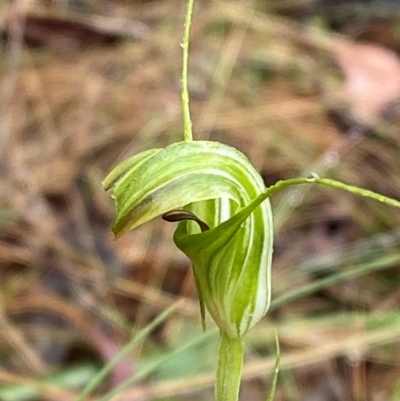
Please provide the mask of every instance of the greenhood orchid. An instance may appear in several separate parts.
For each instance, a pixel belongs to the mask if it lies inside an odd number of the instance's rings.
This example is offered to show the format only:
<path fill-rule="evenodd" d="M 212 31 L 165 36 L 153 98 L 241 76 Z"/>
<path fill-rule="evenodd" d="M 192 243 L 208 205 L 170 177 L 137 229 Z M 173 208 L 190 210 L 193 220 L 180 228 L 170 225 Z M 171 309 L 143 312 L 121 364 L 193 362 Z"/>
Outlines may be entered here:
<path fill-rule="evenodd" d="M 230 337 L 241 337 L 257 323 L 267 312 L 271 297 L 270 271 L 271 267 L 273 235 L 272 228 L 272 214 L 269 201 L 250 203 L 266 190 L 261 177 L 245 156 L 234 148 L 217 142 L 205 141 L 178 142 L 165 148 L 148 150 L 132 157 L 113 170 L 103 182 L 105 189 L 111 189 L 116 203 L 117 212 L 113 227 L 116 237 L 162 214 L 166 220 L 175 221 L 181 220 L 174 236 L 175 243 L 192 261 L 204 324 L 204 304 L 220 329 Z"/>

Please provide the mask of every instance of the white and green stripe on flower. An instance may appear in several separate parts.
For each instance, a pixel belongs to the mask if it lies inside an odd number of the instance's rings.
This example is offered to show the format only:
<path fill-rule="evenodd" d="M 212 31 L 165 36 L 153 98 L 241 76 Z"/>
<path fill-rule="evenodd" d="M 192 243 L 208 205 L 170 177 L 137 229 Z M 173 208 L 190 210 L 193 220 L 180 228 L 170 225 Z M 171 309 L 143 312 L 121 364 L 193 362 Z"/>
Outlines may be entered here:
<path fill-rule="evenodd" d="M 233 338 L 241 337 L 257 323 L 267 312 L 270 303 L 271 291 L 270 276 L 273 238 L 272 225 L 272 214 L 269 200 L 253 201 L 266 190 L 262 178 L 244 155 L 235 149 L 220 143 L 208 141 L 179 142 L 162 149 L 153 149 L 138 154 L 127 160 L 114 169 L 103 182 L 105 189 L 111 189 L 116 203 L 117 212 L 113 227 L 116 237 L 162 214 L 166 220 L 180 221 L 174 236 L 175 243 L 192 261 L 204 323 L 204 304 L 222 332 Z"/>

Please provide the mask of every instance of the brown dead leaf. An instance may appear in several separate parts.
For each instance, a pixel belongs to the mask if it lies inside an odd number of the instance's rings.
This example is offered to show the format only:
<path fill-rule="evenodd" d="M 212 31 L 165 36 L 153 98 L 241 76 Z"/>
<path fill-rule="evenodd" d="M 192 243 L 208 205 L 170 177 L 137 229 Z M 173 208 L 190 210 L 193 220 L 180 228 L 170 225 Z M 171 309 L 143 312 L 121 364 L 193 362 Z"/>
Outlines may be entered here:
<path fill-rule="evenodd" d="M 400 61 L 397 55 L 389 50 L 375 44 L 359 43 L 355 43 L 340 41 L 333 44 L 333 56 L 344 74 L 345 80 L 344 84 L 339 91 L 339 96 L 349 103 L 354 113 L 367 121 L 376 116 L 388 105 L 400 97 Z"/>

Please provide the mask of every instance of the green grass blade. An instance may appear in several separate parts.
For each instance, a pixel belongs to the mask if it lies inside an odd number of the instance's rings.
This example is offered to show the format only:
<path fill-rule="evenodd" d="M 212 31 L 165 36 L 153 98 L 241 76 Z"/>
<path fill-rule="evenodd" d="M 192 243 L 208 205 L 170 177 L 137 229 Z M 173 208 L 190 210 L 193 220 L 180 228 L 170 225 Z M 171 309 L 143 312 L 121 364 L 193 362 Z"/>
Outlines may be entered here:
<path fill-rule="evenodd" d="M 107 401 L 128 388 L 134 384 L 147 377 L 155 371 L 163 364 L 180 355 L 185 352 L 189 349 L 203 342 L 208 341 L 211 337 L 216 335 L 217 331 L 215 328 L 215 330 L 211 330 L 206 333 L 199 336 L 187 343 L 171 352 L 166 354 L 161 358 L 142 369 L 138 371 L 135 375 L 129 378 L 106 394 L 97 401 Z"/>
<path fill-rule="evenodd" d="M 279 341 L 278 333 L 276 331 L 275 333 L 276 353 L 277 354 L 275 363 L 274 372 L 273 378 L 270 390 L 267 398 L 266 401 L 273 401 L 275 394 L 278 379 L 280 368 L 280 357 L 281 357 Z"/>
<path fill-rule="evenodd" d="M 130 353 L 133 348 L 140 342 L 145 338 L 160 324 L 164 321 L 175 311 L 177 307 L 177 302 L 169 308 L 160 315 L 152 322 L 132 338 L 110 361 L 88 384 L 82 392 L 78 396 L 74 401 L 82 401 L 97 387 L 101 384 L 104 379 L 118 363 L 123 358 Z"/>

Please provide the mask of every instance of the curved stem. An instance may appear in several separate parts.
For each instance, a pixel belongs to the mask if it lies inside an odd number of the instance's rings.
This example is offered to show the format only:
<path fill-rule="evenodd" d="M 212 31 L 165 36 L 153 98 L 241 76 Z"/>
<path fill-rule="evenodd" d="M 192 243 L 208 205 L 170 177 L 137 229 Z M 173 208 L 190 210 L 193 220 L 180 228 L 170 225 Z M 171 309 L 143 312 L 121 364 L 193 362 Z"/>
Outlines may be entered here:
<path fill-rule="evenodd" d="M 190 28 L 191 24 L 193 9 L 194 0 L 188 0 L 187 7 L 186 17 L 184 31 L 184 35 L 182 40 L 181 45 L 183 49 L 183 55 L 182 76 L 181 80 L 182 86 L 182 106 L 184 129 L 184 141 L 193 141 L 192 124 L 191 120 L 189 103 L 188 80 L 188 69 L 189 47 Z"/>
<path fill-rule="evenodd" d="M 322 185 L 341 190 L 378 201 L 385 204 L 398 208 L 400 208 L 400 201 L 393 199 L 372 191 L 343 183 L 342 182 L 330 179 L 315 177 L 310 178 L 297 178 L 280 181 L 271 187 L 266 190 L 271 191 L 270 195 L 279 191 L 289 186 L 301 184 L 317 184 Z"/>
<path fill-rule="evenodd" d="M 215 397 L 216 401 L 238 401 L 243 361 L 244 351 L 243 343 L 241 338 L 231 338 L 221 331 L 220 333 L 219 348 L 217 375 L 215 390 Z"/>
<path fill-rule="evenodd" d="M 339 181 L 324 178 L 314 177 L 309 178 L 305 177 L 301 177 L 278 181 L 277 183 L 269 187 L 249 204 L 246 208 L 253 209 L 263 202 L 265 200 L 275 194 L 291 186 L 305 184 L 318 184 L 345 191 L 360 196 L 372 199 L 396 208 L 400 208 L 400 201 L 369 190 L 346 184 Z"/>

